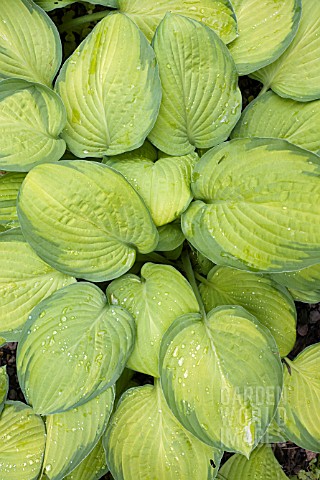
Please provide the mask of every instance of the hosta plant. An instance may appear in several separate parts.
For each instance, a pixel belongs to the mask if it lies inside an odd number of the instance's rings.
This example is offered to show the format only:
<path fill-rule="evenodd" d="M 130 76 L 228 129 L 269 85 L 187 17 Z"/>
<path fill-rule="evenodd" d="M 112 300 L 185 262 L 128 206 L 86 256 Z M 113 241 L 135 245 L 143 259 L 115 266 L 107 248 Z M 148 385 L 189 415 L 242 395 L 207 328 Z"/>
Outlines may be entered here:
<path fill-rule="evenodd" d="M 294 301 L 315 302 L 320 300 L 320 0 L 159 0 L 92 0 L 84 17 L 66 20 L 62 13 L 75 0 L 1 0 L 0 7 L 0 343 L 17 342 L 17 375 L 26 403 L 8 401 L 8 378 L 5 368 L 0 368 L 0 480 L 98 480 L 108 472 L 116 480 L 287 479 L 273 453 L 271 444 L 288 440 L 312 452 L 320 452 L 320 344 L 314 344 L 294 356 L 297 316 Z M 243 112 L 239 76 L 248 74 L 264 83 L 260 94 Z M 65 33 L 86 23 L 90 26 L 72 54 L 62 62 L 63 51 L 58 29 Z M 221 464 L 224 451 L 235 454 Z"/>

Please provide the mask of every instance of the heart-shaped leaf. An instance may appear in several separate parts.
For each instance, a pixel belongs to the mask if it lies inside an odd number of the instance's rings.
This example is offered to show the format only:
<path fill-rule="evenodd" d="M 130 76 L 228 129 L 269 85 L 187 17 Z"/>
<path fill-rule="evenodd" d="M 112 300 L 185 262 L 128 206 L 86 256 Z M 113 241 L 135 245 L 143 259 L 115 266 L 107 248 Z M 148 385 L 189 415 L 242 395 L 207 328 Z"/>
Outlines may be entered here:
<path fill-rule="evenodd" d="M 5 337 L 7 341 L 19 341 L 22 329 L 32 310 L 40 301 L 49 296 L 55 291 L 75 282 L 75 278 L 68 276 L 57 271 L 42 261 L 25 241 L 22 237 L 13 236 L 18 229 L 13 229 L 0 236 L 0 334 Z"/>
<path fill-rule="evenodd" d="M 191 187 L 190 186 L 193 169 L 199 157 L 194 153 L 189 155 L 178 157 L 162 157 L 154 163 L 153 161 L 147 158 L 141 159 L 132 157 L 126 160 L 114 158 L 109 158 L 104 161 L 108 166 L 120 172 L 142 197 L 146 204 L 151 214 L 153 220 L 156 226 L 161 226 L 171 222 L 178 218 L 182 212 L 186 210 L 192 199 Z"/>
<path fill-rule="evenodd" d="M 43 457 L 45 445 L 45 428 L 42 419 L 33 412 L 32 408 L 20 402 L 7 402 L 0 418 L 0 478 L 4 480 L 37 480 L 40 473 Z"/>
<path fill-rule="evenodd" d="M 35 411 L 45 415 L 63 412 L 87 402 L 115 383 L 122 371 L 133 348 L 135 329 L 134 321 L 130 314 L 121 307 L 108 305 L 105 296 L 99 288 L 94 285 L 83 282 L 63 288 L 42 302 L 33 310 L 24 330 L 18 346 L 17 363 L 19 382 L 27 400 L 33 407 Z"/>
<path fill-rule="evenodd" d="M 19 226 L 16 207 L 17 196 L 21 185 L 26 175 L 22 173 L 8 173 L 0 177 L 0 226 L 2 226 L 6 229 L 14 228 Z"/>
<path fill-rule="evenodd" d="M 250 75 L 264 84 L 264 90 L 271 88 L 274 92 L 283 97 L 288 97 L 298 101 L 304 102 L 320 98 L 320 62 L 318 61 L 320 49 L 320 37 L 319 33 L 320 25 L 320 2 L 317 0 L 302 0 L 302 12 L 301 19 L 297 33 L 289 47 L 285 51 L 278 60 Z"/>
<path fill-rule="evenodd" d="M 46 416 L 46 423 L 47 438 L 44 462 L 44 470 L 50 480 L 59 480 L 65 477 L 78 466 L 83 459 L 90 453 L 98 441 L 105 429 L 112 411 L 114 400 L 114 389 L 112 386 L 93 399 L 80 406 L 62 413 Z"/>
<path fill-rule="evenodd" d="M 158 27 L 154 38 L 153 43 L 159 66 L 163 95 L 158 118 L 153 129 L 149 135 L 149 139 L 161 150 L 170 155 L 185 155 L 193 152 L 195 148 L 207 148 L 218 144 L 226 139 L 240 116 L 241 104 L 241 95 L 237 82 L 237 74 L 234 62 L 227 48 L 215 33 L 205 26 L 198 22 L 179 15 L 167 14 Z"/>
<path fill-rule="evenodd" d="M 5 78 L 12 77 L 21 78 L 31 82 L 36 82 L 51 86 L 52 81 L 59 69 L 62 57 L 62 48 L 58 30 L 47 14 L 31 0 L 1 0 L 0 9 L 1 37 L 0 35 L 0 78 Z"/>
<path fill-rule="evenodd" d="M 221 453 L 204 444 L 182 427 L 168 407 L 158 380 L 154 386 L 148 385 L 128 390 L 122 397 L 107 429 L 104 441 L 109 469 L 116 480 L 133 480 L 148 478 L 174 480 L 178 478 L 198 480 L 211 480 L 214 476 L 214 471 L 210 464 L 210 459 L 214 459 L 217 466 L 220 462 Z"/>
<path fill-rule="evenodd" d="M 67 480 L 99 480 L 102 476 L 108 472 L 105 453 L 103 446 L 102 439 L 100 439 L 98 443 L 85 459 L 64 479 Z"/>
<path fill-rule="evenodd" d="M 57 90 L 66 106 L 67 114 L 67 125 L 62 135 L 66 141 L 70 151 L 80 158 L 120 154 L 126 151 L 139 147 L 143 142 L 153 126 L 158 113 L 161 97 L 161 86 L 154 53 L 144 36 L 130 19 L 125 15 L 117 13 L 109 15 L 101 21 L 75 51 L 63 66 L 57 81 Z"/>
<path fill-rule="evenodd" d="M 262 7 L 260 0 L 232 0 L 236 15 L 239 35 L 229 46 L 230 51 L 235 61 L 239 75 L 246 75 L 267 65 L 275 61 L 288 47 L 292 41 L 297 31 L 301 15 L 301 0 L 269 0 L 263 3 Z"/>
<path fill-rule="evenodd" d="M 158 228 L 159 237 L 159 241 L 156 248 L 157 251 L 162 251 L 169 252 L 181 246 L 185 239 L 181 229 L 180 223 L 174 223 L 176 222 L 164 225 Z"/>
<path fill-rule="evenodd" d="M 158 241 L 158 234 L 147 209 L 141 198 L 121 174 L 106 166 L 94 162 L 75 160 L 37 166 L 29 173 L 21 188 L 18 203 L 18 216 L 25 237 L 40 257 L 55 268 L 65 273 L 98 282 L 115 278 L 129 270 L 134 263 L 137 250 L 143 254 L 154 250 Z"/>
<path fill-rule="evenodd" d="M 277 414 L 278 418 L 278 422 L 287 438 L 304 449 L 316 452 L 320 452 L 320 343 L 317 343 L 305 349 L 296 357 L 294 361 L 286 360 L 290 370 L 284 368 L 284 386 L 282 395 Z"/>
<path fill-rule="evenodd" d="M 311 266 L 304 269 L 292 272 L 286 272 L 273 274 L 272 277 L 275 281 L 288 288 L 295 300 L 307 303 L 316 303 L 320 301 L 320 263 L 315 265 Z"/>
<path fill-rule="evenodd" d="M 65 142 L 59 136 L 66 122 L 65 110 L 60 97 L 45 85 L 33 84 L 24 80 L 8 79 L 0 82 L 0 170 L 26 172 L 36 165 L 41 163 L 58 161 L 62 156 L 66 147 Z"/>
<path fill-rule="evenodd" d="M 134 275 L 127 275 L 112 282 L 107 289 L 107 293 L 110 303 L 123 306 L 130 312 L 136 321 L 137 329 L 137 335 L 134 350 L 127 364 L 129 368 L 157 377 L 159 376 L 159 353 L 161 340 L 165 332 L 176 318 L 185 314 L 199 311 L 199 306 L 189 283 L 176 269 L 168 265 L 161 265 L 146 263 L 141 270 L 141 279 Z"/>
<path fill-rule="evenodd" d="M 218 479 L 223 480 L 261 480 L 262 478 L 266 480 L 288 480 L 288 477 L 284 473 L 276 459 L 273 453 L 270 445 L 261 445 L 252 452 L 249 460 L 241 455 L 237 454 L 233 456 L 224 464 L 219 472 Z"/>
<path fill-rule="evenodd" d="M 256 99 L 247 106 L 240 119 L 231 136 L 233 138 L 257 137 L 274 138 L 283 138 L 294 144 L 311 151 L 316 152 L 320 152 L 320 141 L 318 132 L 320 127 L 320 100 L 304 103 L 282 98 L 270 91 Z"/>
<path fill-rule="evenodd" d="M 195 167 L 192 188 L 196 200 L 182 216 L 182 230 L 192 245 L 216 264 L 231 266 L 242 269 L 271 272 L 297 270 L 320 262 L 320 157 L 293 145 L 283 139 L 236 139 L 212 149 L 203 156 Z"/>
<path fill-rule="evenodd" d="M 225 43 L 229 43 L 236 38 L 237 30 L 237 24 L 232 5 L 229 0 L 202 0 L 195 2 L 190 2 L 187 0 L 162 0 L 155 2 L 152 0 L 144 0 L 142 5 L 140 0 L 118 0 L 120 10 L 132 19 L 144 33 L 150 42 L 154 35 L 156 29 L 167 12 L 183 15 L 203 23 L 214 30 Z"/>
<path fill-rule="evenodd" d="M 257 321 L 254 317 L 240 306 L 225 306 L 211 310 L 206 319 L 197 314 L 188 314 L 177 319 L 169 328 L 163 338 L 160 353 L 160 372 L 162 385 L 167 402 L 177 419 L 192 433 L 207 444 L 229 451 L 236 451 L 248 456 L 264 434 L 274 415 L 281 394 L 282 382 L 282 366 L 275 342 L 269 330 Z"/>
<path fill-rule="evenodd" d="M 2 411 L 6 400 L 9 386 L 9 381 L 8 376 L 6 372 L 6 367 L 1 367 L 0 370 L 0 415 Z M 0 340 L 0 344 L 1 346 L 1 342 Z"/>
<path fill-rule="evenodd" d="M 253 315 L 264 325 L 269 328 L 277 343 L 281 356 L 287 355 L 292 349 L 295 343 L 296 337 L 296 312 L 294 302 L 287 290 L 268 278 L 260 274 L 254 274 L 227 267 L 222 267 L 216 266 L 209 272 L 207 281 L 200 284 L 199 288 L 206 310 L 209 311 L 213 308 L 224 305 L 240 305 Z"/>

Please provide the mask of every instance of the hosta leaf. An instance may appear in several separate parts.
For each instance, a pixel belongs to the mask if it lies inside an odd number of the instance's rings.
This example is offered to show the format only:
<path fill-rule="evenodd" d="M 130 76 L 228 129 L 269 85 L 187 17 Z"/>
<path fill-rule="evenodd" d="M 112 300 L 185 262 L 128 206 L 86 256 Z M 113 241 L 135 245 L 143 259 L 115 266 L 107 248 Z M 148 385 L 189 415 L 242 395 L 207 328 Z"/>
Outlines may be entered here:
<path fill-rule="evenodd" d="M 44 470 L 50 480 L 56 480 L 64 478 L 79 465 L 82 460 L 90 453 L 98 441 L 105 429 L 112 411 L 114 399 L 114 386 L 103 392 L 98 396 L 82 405 L 66 412 L 50 415 L 46 417 L 46 427 L 47 435 L 46 448 L 44 462 Z"/>
<path fill-rule="evenodd" d="M 161 98 L 161 86 L 154 52 L 143 35 L 132 21 L 124 15 L 118 13 L 107 16 L 99 23 L 65 63 L 57 80 L 57 89 L 66 107 L 67 113 L 67 125 L 62 136 L 67 142 L 69 150 L 80 158 L 119 154 L 138 147 L 142 144 L 155 122 Z"/>
<path fill-rule="evenodd" d="M 93 162 L 74 160 L 38 166 L 31 171 L 21 187 L 18 204 L 19 220 L 25 237 L 41 258 L 51 265 L 63 272 L 93 281 L 102 281 L 116 278 L 129 270 L 134 263 L 137 250 L 142 253 L 148 253 L 156 247 L 158 240 L 158 234 L 147 209 L 140 197 L 122 175 L 104 165 Z"/>
<path fill-rule="evenodd" d="M 6 344 L 6 339 L 0 336 L 0 347 L 1 347 Z"/>
<path fill-rule="evenodd" d="M 281 392 L 282 384 L 282 367 L 275 342 L 269 330 L 257 321 L 254 317 L 240 306 L 226 306 L 213 309 L 204 320 L 197 314 L 189 314 L 179 318 L 170 326 L 163 338 L 160 353 L 160 375 L 165 396 L 170 408 L 181 423 L 202 441 L 227 451 L 236 451 L 248 456 L 264 434 L 275 412 Z"/>
<path fill-rule="evenodd" d="M 171 251 L 177 248 L 184 242 L 185 238 L 181 230 L 180 224 L 176 223 L 169 223 L 171 224 L 164 225 L 158 228 L 159 237 L 159 241 L 156 248 L 157 251 Z"/>
<path fill-rule="evenodd" d="M 170 155 L 185 155 L 191 153 L 196 148 L 207 148 L 218 144 L 226 139 L 240 116 L 241 104 L 241 94 L 237 84 L 237 74 L 233 60 L 227 48 L 214 32 L 200 23 L 179 15 L 167 14 L 160 24 L 155 35 L 153 44 L 159 65 L 163 94 L 159 115 L 149 138 L 158 148 Z"/>
<path fill-rule="evenodd" d="M 262 478 L 265 480 L 288 480 L 288 477 L 284 473 L 276 459 L 273 453 L 270 445 L 259 445 L 252 453 L 249 460 L 241 455 L 237 454 L 231 457 L 222 467 L 217 478 L 223 480 L 240 480 L 261 480 Z"/>
<path fill-rule="evenodd" d="M 101 439 L 94 448 L 89 454 L 66 478 L 66 480 L 99 480 L 108 470 L 106 463 L 106 458 L 105 453 Z"/>
<path fill-rule="evenodd" d="M 160 387 L 160 383 L 156 382 L 155 386 L 148 385 L 128 390 L 122 397 L 117 409 L 110 422 L 104 440 L 108 466 L 115 480 L 131 480 L 151 478 L 155 480 L 170 480 L 183 479 L 204 480 L 213 478 L 214 470 L 210 465 L 210 459 L 215 459 L 219 464 L 221 456 L 218 451 L 204 444 L 182 427 L 168 407 Z"/>
<path fill-rule="evenodd" d="M 183 211 L 185 211 L 192 199 L 191 187 L 190 186 L 193 169 L 198 159 L 197 155 L 194 153 L 189 155 L 178 157 L 163 157 L 154 163 L 153 160 L 133 158 L 125 160 L 119 160 L 110 158 L 105 160 L 105 163 L 122 174 L 141 196 L 145 202 L 150 212 L 155 225 L 161 226 L 171 222 L 178 218 Z"/>
<path fill-rule="evenodd" d="M 9 381 L 8 376 L 6 372 L 6 367 L 1 367 L 0 370 L 0 415 L 2 411 L 4 406 L 4 402 L 6 401 L 7 393 L 8 393 Z M 1 346 L 1 342 L 0 340 L 0 344 Z"/>
<path fill-rule="evenodd" d="M 6 229 L 14 228 L 19 226 L 16 208 L 16 204 L 18 192 L 23 181 L 26 175 L 22 173 L 7 173 L 6 175 L 0 176 L 0 226 L 2 226 Z"/>
<path fill-rule="evenodd" d="M 66 148 L 65 142 L 59 136 L 66 122 L 65 110 L 61 100 L 53 91 L 44 85 L 32 84 L 24 80 L 8 79 L 0 82 L 0 170 L 26 172 L 36 165 L 47 162 L 53 162 L 60 159 Z"/>
<path fill-rule="evenodd" d="M 56 27 L 49 17 L 35 3 L 30 0 L 1 0 L 0 11 L 1 34 L 0 37 L 0 78 L 14 77 L 44 84 L 50 86 L 60 66 L 62 55 L 61 41 Z"/>
<path fill-rule="evenodd" d="M 144 0 L 143 4 L 138 0 L 118 0 L 120 10 L 132 19 L 144 33 L 150 42 L 159 24 L 167 12 L 183 15 L 203 23 L 214 30 L 225 43 L 229 43 L 236 37 L 237 29 L 236 21 L 232 6 L 229 0 L 202 0 L 195 2 L 188 0 L 162 0 L 155 2 L 152 0 Z"/>
<path fill-rule="evenodd" d="M 141 268 L 141 279 L 134 275 L 127 275 L 112 282 L 107 289 L 107 295 L 111 303 L 120 305 L 127 309 L 135 319 L 137 327 L 137 337 L 133 352 L 127 364 L 129 368 L 149 374 L 155 377 L 159 377 L 159 351 L 162 338 L 167 329 L 176 318 L 184 314 L 199 311 L 199 306 L 192 290 L 186 279 L 172 266 L 147 263 Z"/>
<path fill-rule="evenodd" d="M 287 355 L 292 349 L 295 343 L 296 337 L 296 312 L 294 303 L 292 297 L 288 294 L 287 290 L 276 283 L 260 274 L 254 274 L 227 267 L 217 267 L 212 268 L 208 275 L 208 281 L 200 284 L 199 288 L 206 310 L 209 311 L 213 308 L 222 305 L 240 305 L 253 315 L 264 325 L 269 328 L 277 343 L 281 356 Z"/>
<path fill-rule="evenodd" d="M 284 388 L 278 412 L 279 422 L 283 431 L 287 438 L 304 449 L 316 452 L 320 452 L 320 342 L 305 349 L 296 357 L 294 361 L 286 360 L 289 365 L 290 373 L 285 367 L 284 372 Z"/>
<path fill-rule="evenodd" d="M 40 473 L 45 445 L 45 428 L 42 419 L 33 412 L 32 408 L 20 402 L 7 402 L 0 418 L 0 478 L 4 480 L 37 480 Z"/>
<path fill-rule="evenodd" d="M 320 98 L 320 64 L 319 60 L 320 46 L 320 37 L 319 33 L 320 25 L 320 4 L 318 0 L 302 0 L 302 14 L 301 19 L 297 33 L 291 44 L 278 60 L 251 75 L 254 78 L 262 82 L 266 91 L 270 87 L 274 92 L 283 97 L 288 97 L 298 101 L 308 101 Z"/>
<path fill-rule="evenodd" d="M 61 273 L 55 270 L 41 260 L 27 243 L 23 239 L 13 235 L 17 229 L 13 229 L 0 236 L 0 334 L 5 337 L 7 341 L 19 341 L 22 329 L 31 311 L 40 301 L 49 296 L 55 291 L 75 282 L 75 278 L 69 276 Z"/>
<path fill-rule="evenodd" d="M 290 142 L 310 151 L 317 152 L 320 150 L 320 141 L 318 132 L 320 127 L 320 100 L 304 103 L 282 98 L 270 91 L 264 94 L 250 103 L 243 113 L 231 136 L 232 138 L 251 137 L 284 138 Z"/>
<path fill-rule="evenodd" d="M 296 34 L 300 19 L 301 13 L 301 0 L 268 0 L 264 2 L 262 7 L 259 0 L 232 0 L 236 15 L 238 24 L 239 36 L 229 45 L 230 51 L 235 61 L 239 75 L 246 75 L 275 61 L 288 47 Z"/>
<path fill-rule="evenodd" d="M 316 303 L 320 301 L 320 263 L 315 265 L 311 266 L 304 269 L 292 272 L 285 272 L 273 274 L 272 277 L 275 281 L 288 288 L 295 300 L 310 303 Z"/>
<path fill-rule="evenodd" d="M 108 305 L 104 294 L 94 285 L 83 282 L 63 288 L 42 302 L 32 311 L 31 316 L 24 330 L 18 348 L 17 363 L 19 382 L 27 400 L 33 407 L 35 411 L 45 415 L 59 413 L 83 404 L 114 384 L 121 373 L 133 348 L 135 328 L 134 321 L 129 313 L 120 307 Z"/>
<path fill-rule="evenodd" d="M 320 158 L 316 155 L 292 145 L 288 141 L 273 139 L 236 139 L 207 152 L 200 160 L 195 168 L 192 189 L 196 200 L 182 216 L 182 230 L 192 245 L 216 264 L 232 266 L 240 269 L 272 272 L 297 270 L 320 262 Z"/>

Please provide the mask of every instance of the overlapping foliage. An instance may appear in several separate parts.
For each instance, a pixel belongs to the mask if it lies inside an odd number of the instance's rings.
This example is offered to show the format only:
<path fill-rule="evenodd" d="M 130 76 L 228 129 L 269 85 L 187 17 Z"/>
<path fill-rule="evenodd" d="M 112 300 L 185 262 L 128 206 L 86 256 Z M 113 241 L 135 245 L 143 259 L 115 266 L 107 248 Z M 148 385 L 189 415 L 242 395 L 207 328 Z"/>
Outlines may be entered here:
<path fill-rule="evenodd" d="M 178 479 L 287 479 L 272 453 L 270 443 L 288 439 L 309 450 L 320 452 L 320 344 L 312 345 L 293 359 L 290 354 L 296 340 L 296 301 L 320 301 L 320 5 L 318 0 L 175 0 L 91 0 L 104 8 L 96 25 L 62 66 L 62 44 L 56 27 L 46 12 L 72 4 L 74 0 L 2 0 L 0 6 L 0 205 L 0 344 L 18 340 L 17 367 L 19 380 L 27 404 L 7 401 L 8 379 L 5 369 L 0 369 L 0 480 L 98 480 L 109 470 L 115 480 Z M 249 74 L 263 83 L 261 94 L 241 113 L 242 100 L 237 75 Z M 219 470 L 223 451 L 236 452 Z M 133 372 L 140 372 L 139 383 Z"/>

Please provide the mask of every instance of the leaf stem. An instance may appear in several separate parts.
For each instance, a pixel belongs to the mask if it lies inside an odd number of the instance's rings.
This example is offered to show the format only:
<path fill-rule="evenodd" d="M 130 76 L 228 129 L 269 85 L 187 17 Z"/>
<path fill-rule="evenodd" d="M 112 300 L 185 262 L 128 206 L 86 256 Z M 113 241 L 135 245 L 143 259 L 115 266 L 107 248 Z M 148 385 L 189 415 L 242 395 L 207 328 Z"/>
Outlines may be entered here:
<path fill-rule="evenodd" d="M 211 283 L 204 277 L 198 273 L 196 272 L 194 272 L 195 278 L 202 283 L 207 286 L 211 286 Z"/>
<path fill-rule="evenodd" d="M 270 86 L 267 84 L 266 85 L 265 84 L 259 93 L 257 97 L 257 98 L 263 95 L 268 90 Z"/>
<path fill-rule="evenodd" d="M 187 251 L 184 251 L 181 257 L 182 261 L 182 264 L 188 280 L 192 288 L 198 302 L 201 315 L 203 316 L 204 320 L 206 320 L 206 314 L 204 306 L 198 287 L 195 277 L 194 271 L 193 271 L 189 255 Z"/>
<path fill-rule="evenodd" d="M 85 15 L 71 20 L 67 22 L 62 24 L 59 29 L 61 31 L 66 31 L 74 28 L 83 24 L 89 23 L 100 20 L 107 16 L 111 11 L 112 10 L 106 10 L 98 12 L 97 12 Z"/>

